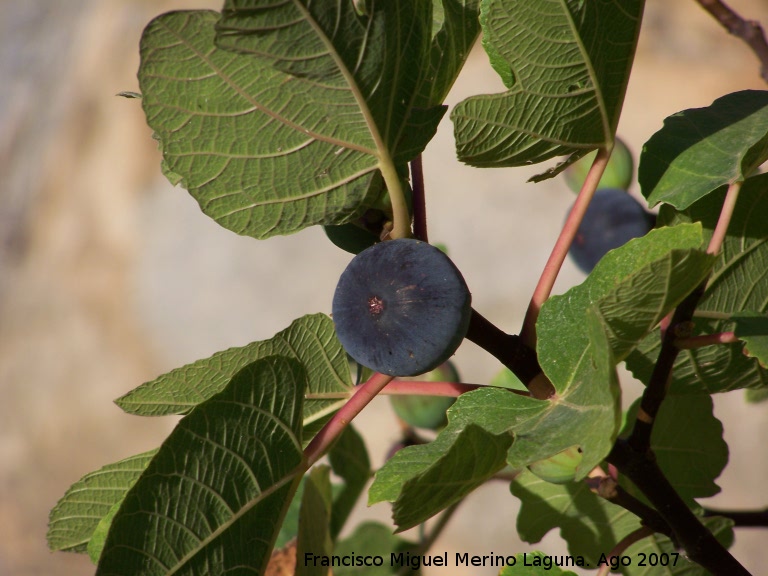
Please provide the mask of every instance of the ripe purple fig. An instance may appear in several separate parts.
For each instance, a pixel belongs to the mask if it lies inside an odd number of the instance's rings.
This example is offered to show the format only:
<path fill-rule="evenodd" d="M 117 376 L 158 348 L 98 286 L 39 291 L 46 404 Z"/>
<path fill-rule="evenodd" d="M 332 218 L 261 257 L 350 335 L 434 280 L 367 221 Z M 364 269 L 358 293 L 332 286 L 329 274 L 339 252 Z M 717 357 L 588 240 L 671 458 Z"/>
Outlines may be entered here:
<path fill-rule="evenodd" d="M 466 334 L 471 314 L 471 296 L 462 275 L 446 254 L 427 243 L 412 239 L 398 239 L 375 244 L 354 257 L 341 276 L 334 295 L 332 310 L 337 336 L 348 354 L 359 363 L 378 372 L 395 376 L 412 376 L 430 371 L 446 361 L 456 350 Z"/>

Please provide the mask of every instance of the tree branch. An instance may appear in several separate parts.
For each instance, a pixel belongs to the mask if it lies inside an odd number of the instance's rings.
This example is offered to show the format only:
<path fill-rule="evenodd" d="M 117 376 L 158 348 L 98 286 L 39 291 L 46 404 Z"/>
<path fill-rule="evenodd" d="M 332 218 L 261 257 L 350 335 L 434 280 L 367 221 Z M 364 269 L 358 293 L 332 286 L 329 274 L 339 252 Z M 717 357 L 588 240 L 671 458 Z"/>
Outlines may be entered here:
<path fill-rule="evenodd" d="M 420 153 L 410 164 L 411 168 L 412 202 L 414 223 L 413 224 L 414 238 L 428 243 L 428 238 L 426 216 L 426 210 L 425 189 L 423 175 L 422 157 Z"/>
<path fill-rule="evenodd" d="M 606 460 L 613 464 L 639 488 L 674 532 L 675 538 L 685 550 L 689 558 L 702 566 L 714 574 L 727 574 L 731 576 L 749 576 L 749 572 L 732 556 L 697 518 L 678 494 L 658 466 L 651 451 L 638 452 L 628 441 L 618 439 Z"/>
<path fill-rule="evenodd" d="M 762 26 L 758 22 L 751 20 L 746 20 L 720 0 L 696 0 L 699 5 L 711 15 L 731 34 L 739 38 L 747 44 L 760 61 L 761 65 L 760 76 L 768 83 L 768 46 Z"/>
<path fill-rule="evenodd" d="M 704 508 L 704 517 L 717 516 L 724 517 L 733 520 L 736 527 L 759 527 L 764 528 L 768 527 L 768 508 L 754 511 L 744 511 L 722 510 Z"/>

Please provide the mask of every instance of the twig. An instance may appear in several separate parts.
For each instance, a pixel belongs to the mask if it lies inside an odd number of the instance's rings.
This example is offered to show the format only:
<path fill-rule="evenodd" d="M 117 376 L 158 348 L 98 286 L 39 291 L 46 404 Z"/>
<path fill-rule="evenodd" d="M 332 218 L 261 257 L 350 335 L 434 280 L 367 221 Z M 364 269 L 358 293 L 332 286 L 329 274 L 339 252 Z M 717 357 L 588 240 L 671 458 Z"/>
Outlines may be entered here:
<path fill-rule="evenodd" d="M 643 525 L 647 527 L 653 532 L 658 532 L 674 539 L 674 534 L 670 526 L 658 512 L 643 502 L 633 496 L 620 486 L 614 478 L 606 475 L 600 478 L 587 479 L 587 482 L 600 497 L 622 507 L 640 518 Z"/>
<path fill-rule="evenodd" d="M 672 373 L 675 360 L 680 350 L 676 345 L 678 338 L 688 336 L 679 333 L 679 329 L 689 326 L 697 306 L 706 289 L 706 279 L 682 301 L 672 315 L 668 330 L 663 331 L 661 349 L 648 384 L 643 394 L 635 423 L 628 442 L 637 453 L 645 453 L 650 450 L 650 438 L 654 421 L 660 407 L 666 395 L 667 386 Z M 729 186 L 716 227 L 707 249 L 709 254 L 716 254 L 721 250 L 741 187 L 742 182 L 736 182 Z"/>
<path fill-rule="evenodd" d="M 552 385 L 543 373 L 534 350 L 524 344 L 519 336 L 507 334 L 501 330 L 473 309 L 466 338 L 481 347 L 495 357 L 515 374 L 528 389 L 535 398 L 546 399 L 553 397 L 556 392 Z"/>
<path fill-rule="evenodd" d="M 422 157 L 420 153 L 410 164 L 411 168 L 412 192 L 413 215 L 414 221 L 413 225 L 414 237 L 428 243 L 427 223 L 426 218 L 426 209 L 425 190 L 423 174 Z"/>
<path fill-rule="evenodd" d="M 326 452 L 347 426 L 387 384 L 392 381 L 394 377 L 379 373 L 375 373 L 363 384 L 358 387 L 355 393 L 323 427 L 312 440 L 304 451 L 307 469 L 317 462 Z"/>
<path fill-rule="evenodd" d="M 580 224 L 608 163 L 612 149 L 600 148 L 583 184 L 580 192 L 569 214 L 541 275 L 533 294 L 520 332 L 520 336 L 524 344 L 531 348 L 535 348 L 536 342 L 536 331 L 535 327 L 542 305 L 548 298 Z"/>
<path fill-rule="evenodd" d="M 730 576 L 749 576 L 749 572 L 725 549 L 691 511 L 666 478 L 649 451 L 638 452 L 626 440 L 618 439 L 606 459 L 613 464 L 638 487 L 674 532 L 675 538 L 682 546 L 691 560 L 696 562 L 714 574 L 726 574 Z"/>
<path fill-rule="evenodd" d="M 768 527 L 768 507 L 761 510 L 749 511 L 718 510 L 716 509 L 704 508 L 704 517 L 718 516 L 727 518 L 733 520 L 736 527 L 757 527 L 764 528 Z"/>
<path fill-rule="evenodd" d="M 761 77 L 768 83 L 768 46 L 762 26 L 756 21 L 744 19 L 721 0 L 696 0 L 700 6 L 716 19 L 729 33 L 739 38 L 749 46 L 761 63 Z"/>
<path fill-rule="evenodd" d="M 692 337 L 682 338 L 675 340 L 675 346 L 679 349 L 695 349 L 708 346 L 720 344 L 727 344 L 739 342 L 739 338 L 735 336 L 734 332 L 721 332 L 723 333 L 710 334 Z"/>

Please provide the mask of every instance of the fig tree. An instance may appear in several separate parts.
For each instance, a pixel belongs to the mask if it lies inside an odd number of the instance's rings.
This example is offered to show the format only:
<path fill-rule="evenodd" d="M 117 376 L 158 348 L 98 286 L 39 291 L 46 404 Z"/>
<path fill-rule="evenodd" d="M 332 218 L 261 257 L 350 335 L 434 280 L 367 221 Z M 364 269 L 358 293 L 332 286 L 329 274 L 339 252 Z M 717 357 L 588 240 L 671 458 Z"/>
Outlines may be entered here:
<path fill-rule="evenodd" d="M 376 244 L 355 256 L 340 277 L 333 299 L 332 312 L 338 338 L 349 355 L 362 365 L 382 373 L 395 376 L 412 376 L 430 371 L 446 361 L 456 350 L 466 334 L 471 314 L 471 296 L 462 275 L 446 254 L 427 243 L 412 239 L 397 239 Z"/>

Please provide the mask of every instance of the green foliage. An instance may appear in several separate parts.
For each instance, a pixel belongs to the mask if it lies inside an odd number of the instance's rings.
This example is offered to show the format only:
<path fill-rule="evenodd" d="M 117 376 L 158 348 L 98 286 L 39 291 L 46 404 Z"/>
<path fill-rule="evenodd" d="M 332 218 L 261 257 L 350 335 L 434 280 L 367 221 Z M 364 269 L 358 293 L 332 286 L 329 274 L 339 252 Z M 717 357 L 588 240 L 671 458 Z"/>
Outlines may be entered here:
<path fill-rule="evenodd" d="M 459 159 L 474 166 L 518 166 L 540 162 L 557 156 L 572 155 L 576 159 L 591 150 L 613 142 L 634 55 L 644 2 L 633 0 L 619 4 L 612 2 L 547 3 L 507 2 L 500 0 L 483 0 L 482 7 L 483 44 L 493 66 L 509 90 L 503 94 L 474 96 L 457 105 L 452 114 Z"/>
<path fill-rule="evenodd" d="M 519 338 L 485 326 L 475 314 L 467 336 L 507 365 L 487 386 L 469 387 L 442 374 L 432 385 L 447 387 L 428 400 L 462 392 L 447 412 L 447 426 L 428 439 L 405 430 L 402 449 L 374 471 L 363 439 L 349 423 L 386 381 L 362 368 L 354 384 L 348 358 L 327 315 L 307 314 L 270 339 L 223 351 L 164 374 L 115 400 L 125 412 L 142 416 L 185 415 L 160 447 L 85 474 L 50 511 L 49 548 L 90 554 L 100 574 L 265 574 L 273 547 L 296 549 L 298 576 L 326 576 L 328 567 L 302 561 L 304 556 L 426 554 L 456 503 L 494 477 L 506 479 L 520 506 L 516 529 L 521 539 L 534 544 L 556 528 L 573 554 L 593 566 L 618 545 L 624 555 L 679 559 L 664 574 L 706 574 L 664 535 L 638 532 L 665 523 L 683 545 L 692 523 L 708 536 L 691 511 L 700 511 L 697 499 L 713 496 L 729 455 L 710 394 L 745 388 L 751 401 L 768 399 L 768 242 L 768 176 L 756 172 L 768 156 L 768 92 L 746 91 L 723 96 L 708 107 L 675 113 L 642 149 L 638 180 L 651 206 L 661 202 L 657 229 L 606 254 L 583 283 L 543 302 L 535 326 L 526 324 Z M 482 28 L 484 49 L 508 91 L 471 96 L 452 110 L 458 158 L 476 167 L 520 166 L 568 156 L 534 181 L 553 176 L 593 150 L 613 146 L 642 18 L 643 0 L 611 1 L 415 0 L 408 2 L 301 0 L 285 3 L 226 0 L 221 11 L 174 11 L 155 18 L 142 34 L 139 76 L 140 101 L 163 155 L 162 170 L 172 183 L 183 185 L 211 218 L 232 231 L 260 239 L 322 224 L 334 244 L 354 253 L 382 239 L 391 226 L 393 238 L 407 236 L 419 186 L 410 187 L 408 163 L 428 145 L 447 109 L 443 103 Z M 678 500 L 637 481 L 634 467 L 616 463 L 616 451 L 640 420 L 651 426 L 646 399 L 663 399 L 650 429 L 650 451 L 640 451 L 643 465 L 655 461 Z M 675 338 L 731 333 L 737 343 L 682 350 L 673 362 L 667 390 L 651 374 L 665 368 L 659 327 L 689 303 L 693 320 L 671 326 Z M 421 525 L 419 541 L 404 540 L 382 523 L 347 524 L 373 475 L 368 503 L 390 502 L 397 532 Z M 649 393 L 623 414 L 616 365 L 624 361 Z M 499 574 L 574 574 L 557 566 L 547 567 L 542 553 L 534 551 Z M 740 192 L 720 252 L 707 248 L 723 211 L 728 186 Z M 727 548 L 733 540 L 733 520 L 709 516 L 701 521 Z M 411 569 L 389 563 L 364 569 L 369 576 L 392 576 Z M 621 567 L 625 575 L 657 574 L 658 565 Z M 622 489 L 613 494 L 594 478 L 610 472 Z M 359 565 L 336 565 L 335 576 L 362 573 Z M 389 281 L 399 274 L 395 265 L 376 272 Z"/>

